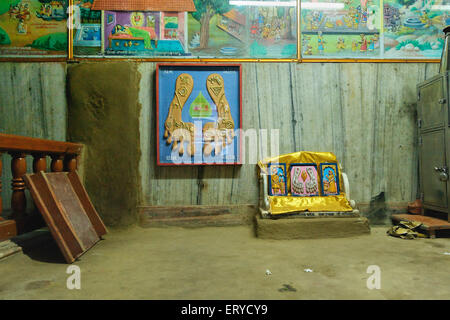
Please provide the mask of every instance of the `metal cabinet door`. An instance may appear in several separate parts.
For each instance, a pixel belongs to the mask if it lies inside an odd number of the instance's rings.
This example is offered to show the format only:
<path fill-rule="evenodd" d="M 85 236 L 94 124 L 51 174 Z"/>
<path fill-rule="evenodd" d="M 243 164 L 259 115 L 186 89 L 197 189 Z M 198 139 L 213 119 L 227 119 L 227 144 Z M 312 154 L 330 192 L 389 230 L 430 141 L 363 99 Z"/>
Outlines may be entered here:
<path fill-rule="evenodd" d="M 423 194 L 423 202 L 424 206 L 431 206 L 446 209 L 448 205 L 447 194 L 447 181 L 441 181 L 441 176 L 442 172 L 440 169 L 446 168 L 445 141 L 445 131 L 443 127 L 442 129 L 421 133 L 419 149 L 420 155 L 420 168 L 421 186 Z"/>
<path fill-rule="evenodd" d="M 443 126 L 446 121 L 445 114 L 446 116 L 446 108 L 447 102 L 445 98 L 444 85 L 445 76 L 438 76 L 431 79 L 418 87 L 418 106 L 420 126 L 422 130 Z"/>

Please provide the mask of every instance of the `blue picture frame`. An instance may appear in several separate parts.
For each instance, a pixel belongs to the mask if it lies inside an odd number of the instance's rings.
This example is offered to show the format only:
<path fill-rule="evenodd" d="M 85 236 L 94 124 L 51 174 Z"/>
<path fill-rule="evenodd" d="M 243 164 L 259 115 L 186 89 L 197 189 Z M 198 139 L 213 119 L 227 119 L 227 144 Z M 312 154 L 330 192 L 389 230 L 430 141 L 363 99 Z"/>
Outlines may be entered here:
<path fill-rule="evenodd" d="M 290 192 L 291 196 L 300 197 L 307 197 L 320 196 L 319 190 L 320 188 L 320 179 L 317 164 L 313 163 L 291 163 L 289 167 L 289 177 L 291 188 L 290 187 Z M 292 181 L 292 169 L 295 167 L 306 167 L 306 166 L 310 167 L 314 167 L 316 170 L 317 188 L 317 192 L 315 193 L 301 195 L 293 192 Z"/>
<path fill-rule="evenodd" d="M 339 195 L 340 193 L 339 172 L 339 168 L 337 163 L 321 163 L 320 166 L 321 191 L 322 196 L 332 196 Z M 332 168 L 334 177 L 333 178 L 335 182 L 335 188 L 332 188 L 330 192 L 329 187 L 325 188 L 325 184 L 331 179 L 329 173 Z"/>
<path fill-rule="evenodd" d="M 157 64 L 156 80 L 157 144 L 157 165 L 161 166 L 198 165 L 242 165 L 242 137 L 240 133 L 242 129 L 242 66 L 238 64 Z M 192 135 L 184 138 L 182 144 L 182 153 L 180 153 L 180 144 L 175 144 L 170 136 L 176 132 L 171 132 L 168 123 L 174 119 L 170 114 L 175 101 L 180 101 L 180 90 L 176 90 L 177 84 L 189 83 L 189 89 L 183 95 L 181 110 L 181 126 L 189 129 Z M 220 112 L 225 115 L 230 126 L 220 128 L 219 119 L 225 119 L 223 116 L 219 117 Z M 215 138 L 219 136 L 217 129 L 221 132 L 222 143 Z M 217 135 L 212 138 L 208 133 Z"/>
<path fill-rule="evenodd" d="M 268 165 L 269 181 L 269 195 L 272 196 L 286 196 L 288 195 L 287 188 L 287 179 L 286 164 L 284 163 L 272 163 Z M 273 190 L 274 184 L 273 186 L 272 179 L 272 173 L 273 167 L 283 168 L 282 169 L 283 173 L 277 171 L 277 175 L 278 179 L 282 178 L 284 182 L 284 188 L 279 188 L 280 192 L 281 193 L 274 193 Z"/>

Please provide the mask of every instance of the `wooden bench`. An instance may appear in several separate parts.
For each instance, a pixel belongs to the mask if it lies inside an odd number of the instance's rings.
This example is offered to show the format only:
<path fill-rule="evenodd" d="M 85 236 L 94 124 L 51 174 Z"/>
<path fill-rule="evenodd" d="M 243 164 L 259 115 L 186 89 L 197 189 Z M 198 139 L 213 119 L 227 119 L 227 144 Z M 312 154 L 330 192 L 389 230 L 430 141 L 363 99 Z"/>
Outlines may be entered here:
<path fill-rule="evenodd" d="M 396 214 L 391 217 L 393 221 L 397 223 L 401 221 L 418 222 L 422 223 L 422 226 L 420 228 L 427 232 L 430 238 L 436 238 L 436 230 L 450 230 L 450 223 L 444 220 L 432 217 L 420 215 L 408 214 Z"/>

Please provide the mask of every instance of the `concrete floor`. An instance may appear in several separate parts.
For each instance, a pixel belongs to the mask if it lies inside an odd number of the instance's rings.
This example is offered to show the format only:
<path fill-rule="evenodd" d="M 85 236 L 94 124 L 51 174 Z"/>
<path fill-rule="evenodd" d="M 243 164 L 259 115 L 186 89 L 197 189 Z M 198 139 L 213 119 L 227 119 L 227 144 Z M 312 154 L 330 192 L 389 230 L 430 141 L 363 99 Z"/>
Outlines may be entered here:
<path fill-rule="evenodd" d="M 112 230 L 104 239 L 74 264 L 81 268 L 81 290 L 70 290 L 66 289 L 67 267 L 55 244 L 49 242 L 43 247 L 14 255 L 0 261 L 0 299 L 450 299 L 450 256 L 443 253 L 450 252 L 450 238 L 406 240 L 390 237 L 385 234 L 387 227 L 373 227 L 371 235 L 349 238 L 310 240 L 262 240 L 254 237 L 249 227 L 215 227 L 196 229 L 187 229 L 174 227 L 145 229 L 135 227 L 125 230 Z M 366 286 L 366 281 L 370 275 L 365 272 L 369 265 L 378 265 L 381 269 L 381 290 L 369 290 Z M 315 271 L 310 273 L 304 272 L 305 267 Z M 271 271 L 273 275 L 266 275 L 266 269 Z"/>

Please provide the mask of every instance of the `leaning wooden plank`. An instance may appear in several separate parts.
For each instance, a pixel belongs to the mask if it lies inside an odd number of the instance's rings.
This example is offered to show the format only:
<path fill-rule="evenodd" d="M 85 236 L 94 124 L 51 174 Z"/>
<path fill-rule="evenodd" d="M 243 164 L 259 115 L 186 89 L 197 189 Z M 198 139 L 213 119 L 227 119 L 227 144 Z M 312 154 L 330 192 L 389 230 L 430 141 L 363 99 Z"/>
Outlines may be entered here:
<path fill-rule="evenodd" d="M 50 187 L 41 174 L 26 174 L 24 179 L 36 205 L 39 211 L 43 217 L 51 233 L 67 262 L 71 263 L 84 251 L 80 241 L 67 223 L 61 209 L 51 191 Z"/>
<path fill-rule="evenodd" d="M 52 188 L 56 198 L 60 204 L 64 214 L 73 230 L 80 240 L 85 251 L 89 249 L 100 240 L 89 219 L 77 195 L 72 187 L 71 183 L 67 176 L 67 173 L 61 172 L 54 173 L 41 173 Z"/>
<path fill-rule="evenodd" d="M 73 227 L 69 220 L 65 210 L 60 201 L 57 197 L 55 193 L 55 187 L 51 185 L 51 184 L 47 178 L 47 174 L 43 172 L 39 172 L 37 175 L 41 177 L 48 187 L 50 195 L 51 195 L 52 199 L 54 199 L 57 206 L 61 215 L 62 220 L 61 223 L 65 224 L 70 231 L 72 233 L 79 244 L 82 250 L 85 251 L 86 249 Z"/>
<path fill-rule="evenodd" d="M 81 182 L 80 178 L 76 172 L 71 172 L 67 174 L 67 175 L 78 198 L 81 203 L 97 234 L 100 237 L 106 234 L 107 232 L 106 226 L 104 224 L 93 205 L 86 191 Z"/>

